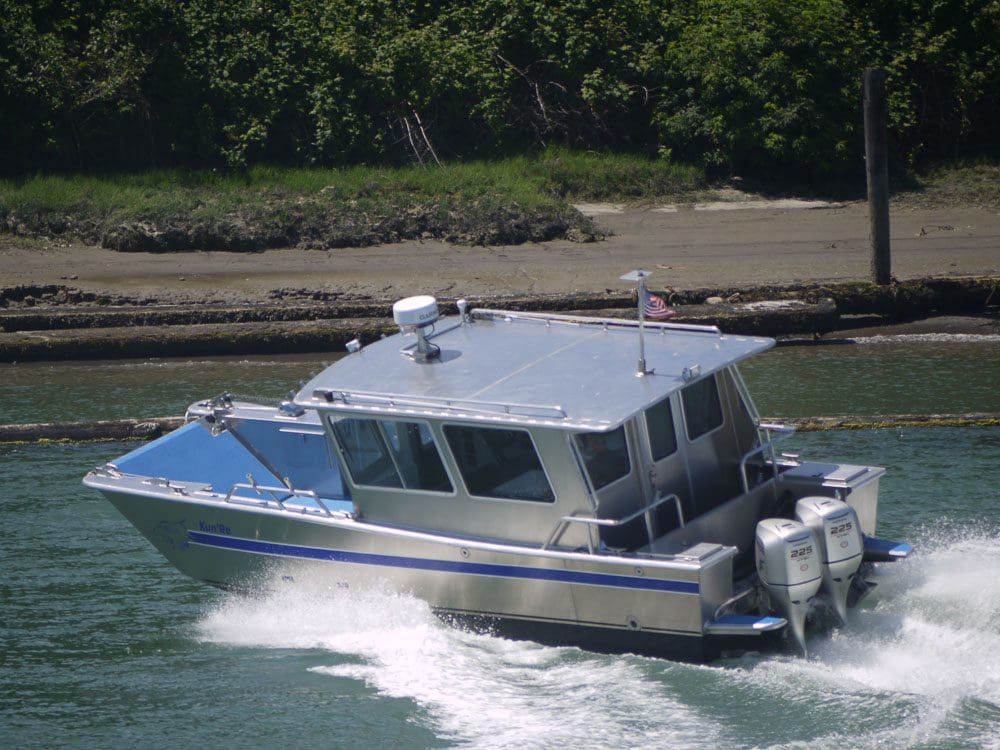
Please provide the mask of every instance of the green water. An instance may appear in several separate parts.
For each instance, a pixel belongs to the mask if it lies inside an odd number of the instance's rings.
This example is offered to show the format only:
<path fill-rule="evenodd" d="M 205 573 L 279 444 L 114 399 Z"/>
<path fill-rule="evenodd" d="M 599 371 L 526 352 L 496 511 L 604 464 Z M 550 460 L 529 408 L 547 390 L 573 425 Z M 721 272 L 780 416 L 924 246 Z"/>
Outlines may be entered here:
<path fill-rule="evenodd" d="M 789 447 L 810 456 L 886 466 L 880 510 L 881 534 L 914 542 L 919 553 L 906 563 L 881 568 L 876 592 L 841 631 L 813 640 L 808 661 L 774 654 L 699 667 L 631 656 L 605 656 L 469 634 L 443 626 L 418 600 L 386 592 L 343 592 L 305 586 L 255 600 L 227 595 L 180 577 L 101 497 L 79 484 L 86 470 L 133 447 L 122 444 L 0 446 L 0 570 L 0 743 L 5 747 L 383 747 L 576 748 L 585 747 L 1000 748 L 1000 428 L 839 431 L 798 435 Z M 744 368 L 763 413 L 771 415 L 997 411 L 997 348 L 954 343 L 924 348 L 851 347 L 846 360 L 836 347 L 779 350 Z M 224 390 L 279 397 L 319 362 L 296 360 L 90 364 L 0 367 L 2 422 L 176 414 L 196 398 Z"/>
<path fill-rule="evenodd" d="M 772 417 L 791 417 L 856 415 L 1000 412 L 1000 336 L 989 336 L 979 343 L 946 337 L 909 337 L 859 344 L 780 347 L 745 363 L 741 367 L 761 414 Z"/>
<path fill-rule="evenodd" d="M 26 423 L 182 415 L 187 407 L 196 400 L 217 395 L 227 390 L 233 393 L 266 398 L 282 398 L 324 365 L 320 357 L 275 356 L 264 359 L 227 358 L 190 360 L 178 359 L 130 360 L 0 365 L 0 423 Z"/>
<path fill-rule="evenodd" d="M 740 365 L 762 415 L 773 417 L 986 412 L 1000 412 L 1000 337 L 984 337 L 986 344 L 945 338 L 941 340 L 891 341 L 876 344 L 781 347 Z M 168 359 L 0 365 L 0 424 L 181 415 L 191 402 L 227 391 L 252 397 L 283 398 L 337 355 L 317 356 L 276 356 L 254 359 L 234 357 L 205 360 Z"/>

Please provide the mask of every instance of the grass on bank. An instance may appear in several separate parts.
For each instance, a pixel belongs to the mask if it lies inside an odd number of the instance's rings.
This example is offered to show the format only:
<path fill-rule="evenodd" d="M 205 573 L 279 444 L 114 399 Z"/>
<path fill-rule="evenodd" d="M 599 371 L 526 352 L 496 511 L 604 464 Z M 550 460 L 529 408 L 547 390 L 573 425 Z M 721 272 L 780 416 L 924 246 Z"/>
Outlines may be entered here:
<path fill-rule="evenodd" d="M 435 236 L 447 236 L 449 226 L 471 217 L 470 222 L 517 221 L 517 216 L 570 216 L 569 202 L 599 200 L 644 202 L 697 202 L 711 195 L 711 187 L 699 169 L 636 156 L 571 152 L 554 148 L 536 156 L 425 167 L 355 167 L 343 169 L 309 169 L 258 166 L 238 175 L 207 170 L 164 169 L 132 174 L 92 175 L 44 175 L 0 180 L 0 229 L 26 236 L 61 236 L 98 242 L 108 229 L 129 222 L 284 226 L 295 223 L 312 226 L 316 235 L 332 227 L 344 235 L 337 241 L 349 245 L 355 232 L 361 245 L 380 240 L 370 227 L 394 221 L 401 227 L 388 237 L 423 236 L 428 221 L 398 222 L 408 212 L 431 214 Z M 895 205 L 943 205 L 1000 206 L 1000 163 L 953 164 L 906 178 L 892 199 Z M 474 227 L 466 236 L 476 237 Z"/>
<path fill-rule="evenodd" d="M 991 208 L 1000 208 L 1000 164 L 988 161 L 969 161 L 936 166 L 912 176 L 904 188 L 895 192 L 893 200 L 901 205 L 917 207 L 928 206 L 967 206 Z"/>
<path fill-rule="evenodd" d="M 153 220 L 186 215 L 208 220 L 236 212 L 254 214 L 286 204 L 314 203 L 318 207 L 354 206 L 364 210 L 441 202 L 459 204 L 481 201 L 525 207 L 562 206 L 571 199 L 674 199 L 695 196 L 705 185 L 698 169 L 638 157 L 550 151 L 538 158 L 517 157 L 500 161 L 460 163 L 426 167 L 315 169 L 256 167 L 238 175 L 207 171 L 164 169 L 140 173 L 109 175 L 38 175 L 20 179 L 0 179 L 0 221 L 7 215 L 31 224 L 70 217 L 101 222 L 134 219 Z"/>

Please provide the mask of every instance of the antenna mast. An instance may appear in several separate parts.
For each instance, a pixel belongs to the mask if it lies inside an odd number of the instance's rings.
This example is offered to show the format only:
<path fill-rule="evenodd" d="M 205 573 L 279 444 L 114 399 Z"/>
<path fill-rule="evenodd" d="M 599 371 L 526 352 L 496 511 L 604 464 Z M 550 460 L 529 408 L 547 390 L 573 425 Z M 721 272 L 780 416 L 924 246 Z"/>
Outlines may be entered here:
<path fill-rule="evenodd" d="M 636 375 L 642 377 L 653 372 L 646 369 L 646 364 L 644 346 L 644 329 L 646 293 L 645 279 L 653 274 L 640 268 L 629 272 L 619 278 L 624 281 L 632 281 L 637 283 L 637 298 L 639 329 L 639 356 Z"/>

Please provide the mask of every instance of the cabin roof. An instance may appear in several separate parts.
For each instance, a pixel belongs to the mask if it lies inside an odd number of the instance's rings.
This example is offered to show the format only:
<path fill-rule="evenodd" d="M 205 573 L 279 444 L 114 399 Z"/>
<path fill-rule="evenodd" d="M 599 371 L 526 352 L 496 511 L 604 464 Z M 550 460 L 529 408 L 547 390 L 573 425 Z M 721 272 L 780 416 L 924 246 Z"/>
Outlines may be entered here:
<path fill-rule="evenodd" d="M 504 424 L 541 425 L 573 430 L 610 430 L 695 379 L 772 347 L 773 339 L 723 334 L 713 327 L 646 323 L 644 337 L 647 376 L 638 376 L 639 336 L 637 321 L 487 310 L 475 310 L 464 321 L 457 317 L 439 320 L 428 340 L 440 348 L 440 357 L 421 363 L 401 352 L 415 348 L 416 334 L 399 334 L 375 342 L 331 365 L 304 386 L 294 401 L 302 406 L 358 414 L 419 417 Z"/>

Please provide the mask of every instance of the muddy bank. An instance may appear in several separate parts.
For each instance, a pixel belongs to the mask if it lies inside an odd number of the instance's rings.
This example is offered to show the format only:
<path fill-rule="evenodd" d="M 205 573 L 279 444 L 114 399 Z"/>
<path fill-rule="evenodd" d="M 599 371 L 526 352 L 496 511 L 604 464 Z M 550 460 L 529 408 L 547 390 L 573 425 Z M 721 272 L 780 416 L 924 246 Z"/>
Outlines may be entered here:
<path fill-rule="evenodd" d="M 398 330 L 388 318 L 350 318 L 342 320 L 289 321 L 186 325 L 157 325 L 40 331 L 27 331 L 0 334 L 0 362 L 13 362 L 173 356 L 197 357 L 236 354 L 265 354 L 343 351 L 344 344 L 354 338 L 369 342 Z"/>
<path fill-rule="evenodd" d="M 651 287 L 679 311 L 678 321 L 718 325 L 724 331 L 826 340 L 844 329 L 869 329 L 932 316 L 981 316 L 971 332 L 994 332 L 1000 302 L 1000 214 L 978 208 L 945 206 L 896 211 L 893 216 L 893 272 L 899 281 L 881 288 L 856 281 L 868 277 L 869 256 L 867 208 L 849 204 L 820 210 L 748 210 L 702 211 L 682 206 L 670 212 L 634 206 L 595 219 L 607 240 L 588 244 L 559 239 L 539 243 L 470 246 L 430 236 L 373 246 L 326 250 L 301 247 L 242 252 L 196 251 L 127 253 L 61 241 L 20 244 L 0 238 L 0 360 L 251 353 L 337 351 L 354 336 L 373 337 L 395 330 L 390 318 L 392 301 L 419 293 L 437 296 L 445 313 L 454 313 L 454 299 L 464 297 L 475 307 L 630 316 L 635 308 L 634 289 L 617 279 L 632 267 L 652 270 Z"/>
<path fill-rule="evenodd" d="M 265 304 L 277 290 L 306 290 L 306 294 L 340 295 L 344 299 L 391 300 L 417 294 L 431 294 L 443 299 L 484 295 L 555 295 L 575 292 L 626 293 L 629 287 L 617 280 L 625 271 L 642 267 L 653 272 L 652 283 L 661 290 L 735 290 L 788 285 L 836 285 L 870 277 L 869 223 L 866 205 L 848 204 L 841 209 L 700 211 L 682 206 L 674 213 L 627 206 L 622 213 L 594 217 L 606 240 L 588 243 L 554 240 L 539 244 L 469 246 L 428 239 L 333 250 L 286 248 L 247 252 L 194 251 L 124 253 L 75 242 L 22 240 L 0 233 L 0 287 L 62 285 L 106 298 L 150 298 L 162 304 Z M 1000 213 L 982 208 L 943 206 L 895 211 L 892 217 L 892 274 L 902 282 L 923 279 L 1000 278 Z"/>
<path fill-rule="evenodd" d="M 366 343 L 399 331 L 391 317 L 344 317 L 307 320 L 279 320 L 168 325 L 131 325 L 123 327 L 59 328 L 0 333 L 0 362 L 13 362 L 170 356 L 215 356 L 227 354 L 251 354 L 341 352 L 348 341 L 357 338 Z M 718 326 L 725 331 L 746 334 L 777 335 L 790 332 L 818 335 L 835 327 L 837 315 L 832 300 L 816 305 L 784 303 L 782 307 L 743 310 L 746 306 L 723 304 L 680 308 L 674 321 Z M 634 318 L 634 310 L 629 309 L 571 310 L 572 313 Z M 198 317 L 197 311 L 187 311 L 191 316 Z"/>
<path fill-rule="evenodd" d="M 118 299 L 114 305 L 101 298 L 81 299 L 85 294 L 67 287 L 16 287 L 0 291 L 0 362 L 127 357 L 324 352 L 339 351 L 353 337 L 367 342 L 397 330 L 391 319 L 391 300 L 352 299 L 338 293 L 288 288 L 273 290 L 266 305 L 156 305 L 145 299 Z M 930 315 L 981 314 L 983 332 L 995 332 L 1000 300 L 997 278 L 974 279 L 921 279 L 881 287 L 865 284 L 768 286 L 764 287 L 660 291 L 678 313 L 673 321 L 718 326 L 722 332 L 816 340 L 839 329 L 891 324 Z M 586 292 L 551 295 L 480 295 L 467 298 L 471 306 L 525 311 L 570 313 L 610 317 L 635 318 L 635 293 Z M 454 300 L 440 299 L 443 314 L 457 313 Z"/>
<path fill-rule="evenodd" d="M 311 294 L 313 301 L 295 301 L 295 296 L 285 297 L 290 301 L 248 306 L 220 305 L 149 305 L 133 302 L 123 305 L 14 305 L 0 310 L 0 331 L 8 332 L 119 327 L 127 327 L 350 319 L 355 318 L 392 318 L 392 301 L 376 301 L 332 299 L 322 300 L 321 295 Z M 718 325 L 727 330 L 740 323 L 747 333 L 767 329 L 777 334 L 785 331 L 830 331 L 836 325 L 836 306 L 832 299 L 803 300 L 789 296 L 781 300 L 755 301 L 756 294 L 745 293 L 725 299 L 709 294 L 689 297 L 703 302 L 674 302 L 678 322 Z M 471 307 L 540 312 L 587 314 L 609 317 L 635 317 L 636 305 L 635 294 L 578 294 L 523 296 L 474 296 L 466 299 Z M 456 301 L 441 299 L 438 306 L 444 314 L 457 314 Z"/>
<path fill-rule="evenodd" d="M 35 216 L 10 213 L 0 216 L 0 230 L 20 237 L 69 240 L 117 251 L 162 253 L 192 251 L 258 252 L 276 248 L 301 248 L 310 249 L 359 248 L 411 240 L 433 239 L 460 245 L 516 244 L 564 239 L 581 242 L 595 241 L 603 236 L 592 220 L 569 206 L 549 205 L 538 206 L 498 205 L 491 201 L 447 202 L 400 206 L 388 204 L 367 209 L 349 205 L 358 201 L 322 202 L 303 200 L 263 205 L 260 210 L 237 212 L 209 219 L 181 215 L 123 221 L 97 216 Z"/>
<path fill-rule="evenodd" d="M 167 294 L 160 296 L 94 293 L 66 284 L 23 284 L 0 287 L 0 331 L 86 326 L 119 325 L 130 318 L 138 326 L 144 318 L 161 322 L 243 322 L 251 320 L 289 320 L 315 317 L 317 311 L 325 311 L 329 317 L 375 317 L 391 315 L 392 297 L 377 298 L 329 288 L 275 287 L 251 304 L 184 305 Z M 915 318 L 932 314 L 974 313 L 1000 307 L 1000 276 L 963 278 L 920 278 L 879 285 L 863 282 L 769 284 L 682 289 L 658 286 L 654 278 L 650 289 L 661 295 L 670 305 L 682 307 L 728 303 L 732 304 L 797 300 L 813 304 L 831 298 L 843 315 L 871 314 L 893 319 Z M 466 296 L 471 306 L 554 312 L 635 307 L 635 291 L 607 289 L 603 292 L 569 291 L 558 293 L 479 293 Z M 438 296 L 442 308 L 454 312 L 454 296 Z"/>

